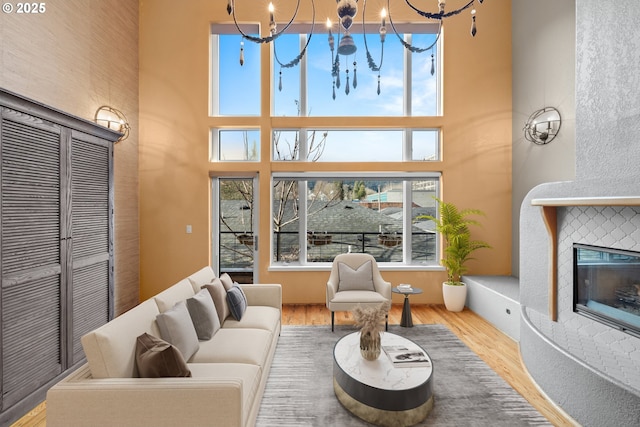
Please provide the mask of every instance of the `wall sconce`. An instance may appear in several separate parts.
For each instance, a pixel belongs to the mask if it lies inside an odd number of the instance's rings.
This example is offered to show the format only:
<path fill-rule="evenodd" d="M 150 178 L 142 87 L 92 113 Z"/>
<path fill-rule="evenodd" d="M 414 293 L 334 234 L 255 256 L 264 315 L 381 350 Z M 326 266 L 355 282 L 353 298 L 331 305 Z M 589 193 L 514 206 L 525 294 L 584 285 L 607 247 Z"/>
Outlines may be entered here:
<path fill-rule="evenodd" d="M 124 141 L 129 136 L 130 126 L 126 116 L 121 111 L 109 106 L 103 105 L 97 109 L 94 118 L 95 123 L 116 131 L 121 133 L 122 135 L 116 142 Z"/>
<path fill-rule="evenodd" d="M 559 111 L 553 107 L 546 107 L 536 111 L 530 115 L 524 127 L 524 135 L 527 140 L 536 144 L 541 145 L 547 144 L 553 140 L 559 132 L 561 124 L 561 117 Z"/>

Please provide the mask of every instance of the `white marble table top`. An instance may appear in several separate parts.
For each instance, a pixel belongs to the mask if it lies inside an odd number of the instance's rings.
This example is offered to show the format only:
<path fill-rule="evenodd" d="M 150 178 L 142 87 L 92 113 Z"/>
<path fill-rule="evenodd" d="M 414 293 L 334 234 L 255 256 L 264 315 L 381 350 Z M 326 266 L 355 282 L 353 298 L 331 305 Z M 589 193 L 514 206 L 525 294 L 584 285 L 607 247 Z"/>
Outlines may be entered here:
<path fill-rule="evenodd" d="M 343 371 L 360 383 L 381 389 L 390 390 L 406 390 L 415 388 L 429 380 L 433 370 L 430 357 L 428 367 L 395 367 L 382 349 L 379 358 L 373 361 L 368 361 L 362 357 L 359 346 L 360 332 L 354 332 L 340 339 L 334 347 L 334 359 Z M 387 332 L 381 332 L 381 345 L 405 345 L 409 347 L 420 347 L 412 341 L 395 334 Z"/>

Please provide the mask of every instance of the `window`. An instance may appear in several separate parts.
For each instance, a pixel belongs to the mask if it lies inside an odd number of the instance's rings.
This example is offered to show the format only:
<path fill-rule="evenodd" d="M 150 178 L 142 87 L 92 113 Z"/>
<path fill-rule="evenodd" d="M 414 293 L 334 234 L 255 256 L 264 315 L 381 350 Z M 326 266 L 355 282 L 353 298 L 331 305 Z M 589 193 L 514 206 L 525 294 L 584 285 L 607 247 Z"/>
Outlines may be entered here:
<path fill-rule="evenodd" d="M 271 235 L 261 237 L 260 251 L 268 251 L 273 268 L 298 268 L 331 262 L 336 254 L 350 251 L 371 253 L 379 262 L 392 266 L 437 265 L 439 258 L 433 224 L 422 216 L 436 214 L 435 196 L 440 192 L 441 128 L 441 39 L 430 49 L 416 54 L 404 48 L 391 30 L 382 46 L 378 34 L 379 24 L 367 24 L 365 36 L 359 23 L 351 28 L 357 51 L 348 57 L 340 56 L 340 86 L 332 71 L 333 61 L 325 33 L 317 23 L 314 35 L 310 38 L 308 25 L 295 23 L 270 46 L 270 56 L 260 58 L 261 46 L 242 40 L 233 24 L 211 25 L 211 122 L 210 161 L 229 163 L 223 168 L 231 177 L 259 169 L 245 162 L 255 162 L 261 171 L 259 179 L 271 179 L 271 214 L 257 217 L 262 225 L 269 220 Z M 435 40 L 436 24 L 395 24 L 403 40 L 417 47 L 429 47 Z M 239 23 L 245 33 L 260 34 L 258 25 Z M 265 97 L 270 99 L 269 117 L 261 117 Z M 261 137 L 271 135 L 270 154 L 261 143 Z M 371 172 L 371 164 L 379 164 L 384 172 Z M 381 66 L 379 71 L 370 69 L 371 62 Z M 304 47 L 307 54 L 294 61 Z M 239 64 L 242 45 L 244 65 Z M 346 94 L 347 70 L 350 91 Z M 271 72 L 268 80 L 260 73 Z M 340 38 L 334 32 L 336 48 Z"/>
<path fill-rule="evenodd" d="M 438 195 L 439 174 L 378 174 L 355 175 L 349 174 L 274 174 L 272 181 L 272 221 L 273 225 L 272 248 L 272 264 L 294 264 L 302 265 L 331 262 L 337 254 L 348 252 L 370 253 L 379 262 L 402 264 L 437 264 L 435 232 L 432 222 L 424 219 L 424 215 L 437 215 L 434 197 Z"/>
<path fill-rule="evenodd" d="M 250 42 L 244 42 L 233 25 L 212 25 L 212 33 L 210 41 L 212 67 L 210 93 L 211 104 L 210 109 L 210 116 L 260 116 L 260 46 Z M 243 30 L 250 34 L 255 34 L 259 31 L 257 25 L 243 26 Z M 244 65 L 240 64 L 241 48 L 244 59 Z"/>
<path fill-rule="evenodd" d="M 308 28 L 299 24 L 295 27 L 301 34 L 286 34 L 279 37 L 272 48 L 275 59 L 273 65 L 273 116 L 435 116 L 440 114 L 439 72 L 437 67 L 438 45 L 423 53 L 412 53 L 403 47 L 393 32 L 389 32 L 382 52 L 377 26 L 367 27 L 366 43 L 360 24 L 352 26 L 352 35 L 357 47 L 356 53 L 347 57 L 339 56 L 339 81 L 332 77 L 332 59 L 326 36 L 317 26 L 299 66 L 285 67 L 306 45 Z M 428 24 L 397 25 L 398 31 L 408 31 L 403 40 L 419 46 L 429 47 L 435 41 L 434 27 Z M 380 72 L 371 70 L 368 65 L 367 49 L 375 66 L 380 66 Z M 337 48 L 338 39 L 336 35 L 335 43 Z M 348 85 L 349 93 L 345 93 Z"/>
<path fill-rule="evenodd" d="M 438 129 L 410 130 L 350 129 L 346 130 L 326 129 L 308 129 L 304 130 L 273 130 L 273 161 L 300 160 L 318 162 L 400 162 L 405 160 L 422 161 L 430 161 L 439 160 L 439 133 Z"/>
<path fill-rule="evenodd" d="M 441 114 L 440 72 L 436 65 L 441 63 L 439 44 L 424 52 L 414 54 L 404 48 L 392 31 L 388 32 L 383 51 L 378 34 L 378 25 L 367 25 L 366 41 L 360 24 L 352 26 L 352 35 L 358 51 L 352 55 L 339 57 L 339 80 L 332 76 L 333 62 L 326 35 L 318 24 L 307 46 L 309 26 L 294 23 L 288 31 L 298 31 L 281 35 L 275 43 L 270 43 L 273 59 L 273 80 L 272 115 L 276 117 L 319 116 L 436 116 Z M 211 26 L 211 116 L 260 116 L 260 81 L 261 59 L 259 45 L 242 39 L 233 25 L 215 24 Z M 396 24 L 397 31 L 404 32 L 403 39 L 417 47 L 427 47 L 434 43 L 436 26 L 432 24 Z M 258 25 L 240 25 L 244 31 L 253 36 L 259 33 Z M 298 63 L 290 64 L 306 45 L 306 53 Z M 374 64 L 380 71 L 372 71 L 369 66 L 367 49 Z M 241 49 L 244 61 L 240 64 Z M 340 38 L 336 35 L 336 46 Z"/>
<path fill-rule="evenodd" d="M 220 130 L 214 129 L 211 136 L 212 140 L 212 148 L 211 161 L 260 161 L 260 131 L 255 129 Z"/>

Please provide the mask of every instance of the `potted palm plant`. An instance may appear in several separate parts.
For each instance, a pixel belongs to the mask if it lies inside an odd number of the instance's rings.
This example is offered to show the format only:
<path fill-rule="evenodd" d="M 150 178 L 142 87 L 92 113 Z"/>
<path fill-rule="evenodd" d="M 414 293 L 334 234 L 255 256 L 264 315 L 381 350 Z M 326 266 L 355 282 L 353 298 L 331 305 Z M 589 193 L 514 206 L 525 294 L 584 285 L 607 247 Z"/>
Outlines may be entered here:
<path fill-rule="evenodd" d="M 465 263 L 471 259 L 471 254 L 478 249 L 491 247 L 488 243 L 478 240 L 472 240 L 469 225 L 481 225 L 478 221 L 469 217 L 473 215 L 485 215 L 482 211 L 475 209 L 460 209 L 452 203 L 447 203 L 434 197 L 438 203 L 439 209 L 439 218 L 428 215 L 419 216 L 418 219 L 427 219 L 434 222 L 436 231 L 444 238 L 444 248 L 441 261 L 447 272 L 447 280 L 443 284 L 443 296 L 446 308 L 451 311 L 461 311 L 464 307 L 466 299 L 467 285 L 461 281 L 461 277 L 467 270 Z"/>

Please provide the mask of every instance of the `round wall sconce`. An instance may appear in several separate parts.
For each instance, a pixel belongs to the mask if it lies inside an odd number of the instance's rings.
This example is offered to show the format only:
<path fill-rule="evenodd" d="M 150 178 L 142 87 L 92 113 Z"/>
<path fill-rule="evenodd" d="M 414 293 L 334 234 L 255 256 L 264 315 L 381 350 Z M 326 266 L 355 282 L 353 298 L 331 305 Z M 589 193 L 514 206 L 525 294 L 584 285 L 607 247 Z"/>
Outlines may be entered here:
<path fill-rule="evenodd" d="M 561 124 L 561 117 L 559 111 L 553 107 L 546 107 L 536 111 L 530 115 L 524 127 L 524 135 L 527 140 L 536 144 L 541 145 L 547 144 L 553 140 L 559 132 Z"/>
<path fill-rule="evenodd" d="M 98 108 L 94 116 L 94 121 L 98 124 L 121 133 L 122 135 L 116 142 L 124 141 L 129 135 L 130 126 L 126 117 L 121 111 L 109 106 L 104 105 Z"/>

